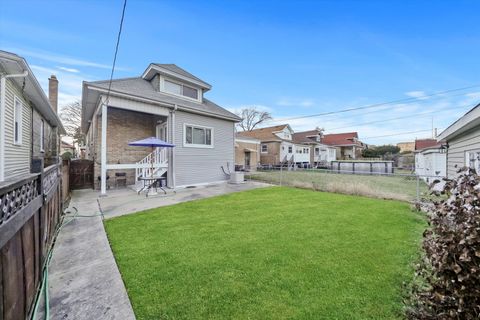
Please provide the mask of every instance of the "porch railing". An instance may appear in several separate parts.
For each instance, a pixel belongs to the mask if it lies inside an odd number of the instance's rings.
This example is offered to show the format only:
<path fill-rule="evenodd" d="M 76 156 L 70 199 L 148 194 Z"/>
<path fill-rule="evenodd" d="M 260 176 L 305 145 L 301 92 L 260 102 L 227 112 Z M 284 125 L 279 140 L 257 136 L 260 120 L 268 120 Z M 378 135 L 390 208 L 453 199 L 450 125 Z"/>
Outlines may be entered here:
<path fill-rule="evenodd" d="M 138 166 L 135 171 L 135 181 L 138 181 L 138 177 L 146 177 L 155 175 L 161 168 L 165 168 L 168 163 L 167 150 L 166 148 L 155 148 L 153 152 L 147 155 L 147 156 L 137 163 Z M 153 167 L 152 165 L 153 162 Z"/>

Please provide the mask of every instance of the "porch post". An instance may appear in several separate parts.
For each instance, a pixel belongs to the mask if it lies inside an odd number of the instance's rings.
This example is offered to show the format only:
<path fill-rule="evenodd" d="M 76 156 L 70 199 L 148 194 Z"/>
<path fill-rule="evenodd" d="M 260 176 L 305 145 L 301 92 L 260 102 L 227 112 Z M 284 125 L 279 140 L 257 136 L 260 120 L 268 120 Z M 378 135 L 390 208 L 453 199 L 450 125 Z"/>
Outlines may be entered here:
<path fill-rule="evenodd" d="M 106 175 L 107 167 L 106 169 L 107 161 L 107 111 L 108 107 L 106 103 L 108 102 L 106 101 L 102 101 L 102 116 L 101 121 L 102 119 L 101 144 L 101 195 L 106 195 Z"/>
<path fill-rule="evenodd" d="M 170 153 L 169 166 L 171 170 L 171 176 L 170 174 L 171 180 L 171 187 L 174 188 L 176 187 L 175 174 L 175 146 L 174 148 L 170 148 Z M 171 126 L 170 133 L 170 139 L 171 139 L 170 143 L 175 144 L 175 130 L 176 126 L 175 121 L 175 112 L 177 108 L 176 104 L 170 114 L 170 119 L 169 119 L 171 123 L 170 128 Z"/>

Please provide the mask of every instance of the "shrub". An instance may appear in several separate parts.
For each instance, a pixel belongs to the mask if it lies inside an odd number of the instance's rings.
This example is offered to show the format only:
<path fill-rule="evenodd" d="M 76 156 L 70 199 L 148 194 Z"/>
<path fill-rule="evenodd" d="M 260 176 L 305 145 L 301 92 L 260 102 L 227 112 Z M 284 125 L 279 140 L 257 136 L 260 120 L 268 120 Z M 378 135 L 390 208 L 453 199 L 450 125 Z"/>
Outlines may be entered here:
<path fill-rule="evenodd" d="M 472 169 L 461 169 L 457 178 L 451 180 L 447 180 L 442 192 L 449 197 L 445 200 L 434 203 L 434 207 L 428 215 L 429 228 L 424 232 L 423 246 L 424 255 L 420 263 L 417 267 L 416 280 L 412 286 L 412 290 L 407 309 L 407 316 L 411 319 L 480 319 L 480 178 Z"/>
<path fill-rule="evenodd" d="M 70 160 L 73 156 L 73 154 L 71 152 L 67 151 L 65 152 L 61 155 L 61 156 L 63 160 Z"/>

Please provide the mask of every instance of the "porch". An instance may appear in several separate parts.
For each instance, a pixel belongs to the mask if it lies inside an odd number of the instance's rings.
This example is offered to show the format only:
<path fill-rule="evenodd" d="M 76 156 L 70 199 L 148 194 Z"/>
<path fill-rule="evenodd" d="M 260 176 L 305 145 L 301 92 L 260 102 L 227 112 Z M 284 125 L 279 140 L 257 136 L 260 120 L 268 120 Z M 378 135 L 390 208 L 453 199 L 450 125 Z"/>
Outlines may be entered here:
<path fill-rule="evenodd" d="M 142 184 L 138 177 L 154 176 L 165 176 L 169 186 L 173 186 L 172 165 L 173 151 L 169 149 L 129 146 L 129 142 L 153 136 L 165 141 L 172 141 L 171 134 L 172 116 L 168 108 L 159 106 L 143 105 L 137 102 L 111 97 L 107 105 L 102 103 L 97 110 L 98 114 L 94 119 L 93 128 L 89 145 L 94 150 L 89 150 L 88 154 L 94 162 L 95 189 L 99 189 L 103 195 L 110 189 L 132 186 L 136 189 L 141 188 Z"/>

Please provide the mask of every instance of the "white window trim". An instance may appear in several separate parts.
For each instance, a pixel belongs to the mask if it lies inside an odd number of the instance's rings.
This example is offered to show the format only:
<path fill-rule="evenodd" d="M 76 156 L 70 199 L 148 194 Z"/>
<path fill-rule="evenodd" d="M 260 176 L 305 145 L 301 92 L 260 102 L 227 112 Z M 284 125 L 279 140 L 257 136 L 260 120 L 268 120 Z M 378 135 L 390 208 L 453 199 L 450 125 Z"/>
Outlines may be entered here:
<path fill-rule="evenodd" d="M 265 153 L 264 154 L 268 153 L 268 145 L 266 144 L 262 144 L 260 150 L 261 148 L 261 153 Z M 266 151 L 263 151 L 263 146 L 267 147 L 266 148 Z"/>
<path fill-rule="evenodd" d="M 45 140 L 44 142 L 45 136 L 45 123 L 44 119 L 41 119 L 40 134 L 40 152 L 44 152 L 45 150 Z"/>
<path fill-rule="evenodd" d="M 184 122 L 183 129 L 183 146 L 189 148 L 214 148 L 214 129 L 215 128 L 206 126 L 193 124 L 185 123 Z M 211 131 L 211 145 L 197 144 L 187 144 L 186 139 L 186 128 L 188 127 L 193 127 L 206 129 L 210 129 Z M 193 141 L 193 136 L 192 139 Z"/>
<path fill-rule="evenodd" d="M 19 97 L 15 96 L 14 97 L 13 120 L 13 144 L 17 146 L 21 146 L 22 145 L 23 137 L 23 108 L 24 106 L 22 101 Z M 21 108 L 19 126 L 18 137 L 18 141 L 15 140 L 15 124 L 17 121 L 17 102 L 19 102 L 20 108 Z"/>
<path fill-rule="evenodd" d="M 192 85 L 189 85 L 170 78 L 165 77 L 161 75 L 160 76 L 160 91 L 164 94 L 185 99 L 196 102 L 202 102 L 202 94 L 203 94 L 201 89 Z M 197 90 L 198 94 L 198 98 L 196 99 L 186 96 L 172 93 L 165 90 L 165 80 L 177 84 L 181 86 L 186 86 L 194 89 Z"/>

